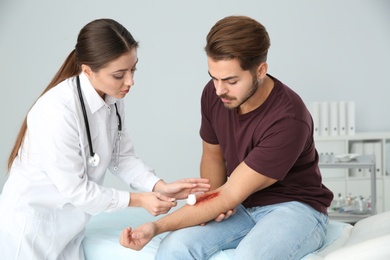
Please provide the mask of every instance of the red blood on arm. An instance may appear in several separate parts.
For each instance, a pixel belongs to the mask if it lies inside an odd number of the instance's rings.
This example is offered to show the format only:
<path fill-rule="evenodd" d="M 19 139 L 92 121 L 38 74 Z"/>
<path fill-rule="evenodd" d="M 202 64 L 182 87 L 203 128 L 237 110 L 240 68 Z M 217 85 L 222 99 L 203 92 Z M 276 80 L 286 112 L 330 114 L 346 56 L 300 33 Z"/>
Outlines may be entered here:
<path fill-rule="evenodd" d="M 213 193 L 208 194 L 198 197 L 196 200 L 196 204 L 194 205 L 198 204 L 208 201 L 218 196 L 219 196 L 220 192 L 215 192 Z"/>

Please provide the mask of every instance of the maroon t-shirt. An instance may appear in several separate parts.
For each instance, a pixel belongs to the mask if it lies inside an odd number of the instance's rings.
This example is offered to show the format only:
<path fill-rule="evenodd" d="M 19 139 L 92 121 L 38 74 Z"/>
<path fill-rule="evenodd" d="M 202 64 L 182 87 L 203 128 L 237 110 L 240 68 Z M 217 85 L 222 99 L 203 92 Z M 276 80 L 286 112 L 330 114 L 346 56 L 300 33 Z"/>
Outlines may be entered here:
<path fill-rule="evenodd" d="M 237 109 L 231 110 L 227 109 L 216 94 L 212 79 L 204 88 L 201 99 L 202 119 L 200 134 L 204 141 L 211 144 L 219 144 L 222 149 L 227 168 L 228 177 L 242 161 L 255 171 L 268 177 L 279 180 L 276 183 L 249 196 L 242 204 L 246 207 L 261 206 L 290 201 L 299 201 L 307 204 L 319 211 L 325 213 L 333 198 L 333 193 L 322 184 L 322 179 L 318 164 L 318 156 L 313 137 L 313 122 L 310 114 L 301 98 L 292 90 L 275 78 L 269 75 L 274 81 L 274 87 L 265 102 L 258 108 L 248 113 L 241 115 L 237 114 Z"/>

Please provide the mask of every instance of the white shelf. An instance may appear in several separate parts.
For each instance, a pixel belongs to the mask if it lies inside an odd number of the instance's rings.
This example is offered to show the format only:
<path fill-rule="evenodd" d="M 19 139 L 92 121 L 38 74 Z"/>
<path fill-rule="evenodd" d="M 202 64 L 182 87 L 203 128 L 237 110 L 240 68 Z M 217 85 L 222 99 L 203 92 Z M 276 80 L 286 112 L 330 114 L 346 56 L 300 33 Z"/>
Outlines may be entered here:
<path fill-rule="evenodd" d="M 329 213 L 329 215 L 330 219 L 341 222 L 350 223 L 355 223 L 360 220 L 366 218 L 373 215 L 369 214 L 359 214 L 341 213 Z"/>
<path fill-rule="evenodd" d="M 315 140 L 318 141 L 322 141 L 341 140 L 347 141 L 350 140 L 382 140 L 386 139 L 390 141 L 390 132 L 361 132 L 353 135 L 335 136 L 315 136 Z"/>
<path fill-rule="evenodd" d="M 376 166 L 374 170 L 375 176 L 376 189 L 375 199 L 372 193 L 372 168 L 370 171 L 358 165 L 351 167 L 347 165 L 344 167 L 328 167 L 323 165 L 323 159 L 320 163 L 323 180 L 323 183 L 335 193 L 335 198 L 339 192 L 344 197 L 351 195 L 354 196 L 362 196 L 366 197 L 370 196 L 376 200 L 376 208 L 377 212 L 390 211 L 390 132 L 370 132 L 360 133 L 358 132 L 353 135 L 343 136 L 315 136 L 315 143 L 319 155 L 331 158 L 336 155 L 353 153 L 366 154 L 374 154 L 376 159 Z M 371 144 L 376 145 L 371 148 Z M 357 152 L 359 149 L 362 151 Z M 338 166 L 342 166 L 340 163 Z"/>
<path fill-rule="evenodd" d="M 376 185 L 376 172 L 375 155 L 361 155 L 350 161 L 346 162 L 341 162 L 337 160 L 334 156 L 330 157 L 330 161 L 323 163 L 319 163 L 319 167 L 322 169 L 326 168 L 331 169 L 335 169 L 340 168 L 344 169 L 363 168 L 371 169 L 370 173 L 371 173 L 370 179 L 371 193 L 371 209 L 369 214 L 360 214 L 338 213 L 329 213 L 330 218 L 340 220 L 342 217 L 345 221 L 343 222 L 355 222 L 360 219 L 376 213 L 377 190 Z"/>

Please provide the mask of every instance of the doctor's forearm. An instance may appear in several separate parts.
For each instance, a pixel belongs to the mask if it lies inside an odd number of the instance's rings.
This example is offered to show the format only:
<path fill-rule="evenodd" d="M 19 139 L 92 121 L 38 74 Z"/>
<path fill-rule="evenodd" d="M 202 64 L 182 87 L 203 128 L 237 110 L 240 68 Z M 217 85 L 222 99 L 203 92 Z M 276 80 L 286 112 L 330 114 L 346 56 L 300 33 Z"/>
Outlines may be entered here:
<path fill-rule="evenodd" d="M 141 207 L 142 205 L 142 201 L 141 196 L 142 198 L 142 193 L 130 193 L 130 197 L 128 206 L 131 207 Z"/>

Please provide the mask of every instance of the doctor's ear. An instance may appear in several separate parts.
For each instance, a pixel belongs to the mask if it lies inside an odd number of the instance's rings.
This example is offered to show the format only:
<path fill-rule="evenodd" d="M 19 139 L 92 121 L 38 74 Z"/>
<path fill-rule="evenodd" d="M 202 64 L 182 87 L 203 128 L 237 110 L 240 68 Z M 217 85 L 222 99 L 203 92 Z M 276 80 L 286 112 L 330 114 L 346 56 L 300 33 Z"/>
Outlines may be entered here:
<path fill-rule="evenodd" d="M 86 74 L 89 79 L 91 77 L 93 72 L 90 66 L 83 64 L 82 63 L 81 68 L 84 73 L 85 74 Z"/>

